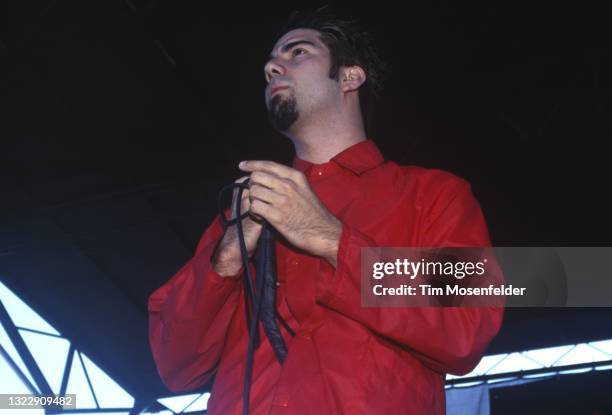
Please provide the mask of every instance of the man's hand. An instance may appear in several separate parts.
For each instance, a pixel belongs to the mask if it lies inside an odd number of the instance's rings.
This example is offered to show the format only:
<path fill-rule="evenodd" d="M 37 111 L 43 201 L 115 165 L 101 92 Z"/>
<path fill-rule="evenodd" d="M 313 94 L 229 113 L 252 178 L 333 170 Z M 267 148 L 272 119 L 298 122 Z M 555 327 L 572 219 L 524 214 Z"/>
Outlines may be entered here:
<path fill-rule="evenodd" d="M 342 224 L 321 202 L 310 187 L 304 174 L 297 170 L 271 161 L 248 161 L 240 163 L 239 168 L 244 171 L 251 172 L 249 186 L 250 212 L 265 219 L 294 246 L 314 255 L 322 257 L 335 267 L 337 262 L 337 252 L 342 229 Z"/>
<path fill-rule="evenodd" d="M 223 237 L 217 246 L 212 259 L 212 265 L 215 272 L 223 277 L 234 276 L 239 272 L 242 266 L 242 260 L 238 236 L 238 230 L 236 225 L 228 227 Z M 242 220 L 245 243 L 249 256 L 253 255 L 262 229 L 262 225 L 258 223 L 249 216 Z M 245 212 L 249 210 L 250 206 L 249 193 L 249 189 L 244 189 L 241 201 L 241 212 Z M 231 220 L 236 217 L 235 211 L 236 203 L 238 203 L 238 187 L 233 192 L 233 197 L 231 207 Z M 237 183 L 242 182 L 249 177 L 245 176 L 235 181 Z"/>

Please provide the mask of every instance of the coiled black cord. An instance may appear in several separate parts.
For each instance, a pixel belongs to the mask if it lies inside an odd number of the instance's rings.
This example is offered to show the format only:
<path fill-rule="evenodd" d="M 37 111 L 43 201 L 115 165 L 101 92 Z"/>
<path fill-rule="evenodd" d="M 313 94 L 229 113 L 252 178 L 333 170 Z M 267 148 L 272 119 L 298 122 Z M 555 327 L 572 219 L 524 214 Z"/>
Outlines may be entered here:
<path fill-rule="evenodd" d="M 239 183 L 233 183 L 222 188 L 219 194 L 218 203 L 221 221 L 224 229 L 230 226 L 237 226 L 238 237 L 244 271 L 243 276 L 245 295 L 246 322 L 249 336 L 245 376 L 243 388 L 243 414 L 248 415 L 249 411 L 251 377 L 255 350 L 259 347 L 260 343 L 258 324 L 260 320 L 265 332 L 277 359 L 282 365 L 287 355 L 287 347 L 281 333 L 277 320 L 281 322 L 284 328 L 294 337 L 295 333 L 279 314 L 276 308 L 276 290 L 277 282 L 274 229 L 265 221 L 258 241 L 255 259 L 256 275 L 254 287 L 242 225 L 242 220 L 249 216 L 248 212 L 241 213 L 241 201 L 244 190 L 249 188 L 249 179 Z M 223 206 L 223 194 L 238 187 L 237 202 L 235 206 L 234 219 L 228 220 L 225 216 Z"/>

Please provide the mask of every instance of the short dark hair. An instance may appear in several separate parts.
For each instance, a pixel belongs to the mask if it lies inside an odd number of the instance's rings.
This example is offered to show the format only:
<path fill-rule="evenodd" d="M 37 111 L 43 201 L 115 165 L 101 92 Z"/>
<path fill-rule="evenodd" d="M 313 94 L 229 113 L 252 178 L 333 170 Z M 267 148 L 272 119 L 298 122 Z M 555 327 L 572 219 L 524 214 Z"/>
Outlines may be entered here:
<path fill-rule="evenodd" d="M 362 112 L 367 124 L 368 119 L 371 115 L 370 111 L 372 99 L 379 96 L 382 88 L 385 66 L 377 53 L 372 35 L 362 29 L 356 20 L 339 18 L 335 12 L 327 5 L 313 11 L 306 12 L 294 11 L 290 16 L 276 39 L 277 41 L 286 33 L 295 29 L 311 29 L 320 32 L 320 39 L 329 48 L 331 59 L 331 64 L 329 76 L 333 79 L 338 79 L 340 66 L 360 66 L 366 74 L 366 80 L 359 90 L 359 94 Z"/>

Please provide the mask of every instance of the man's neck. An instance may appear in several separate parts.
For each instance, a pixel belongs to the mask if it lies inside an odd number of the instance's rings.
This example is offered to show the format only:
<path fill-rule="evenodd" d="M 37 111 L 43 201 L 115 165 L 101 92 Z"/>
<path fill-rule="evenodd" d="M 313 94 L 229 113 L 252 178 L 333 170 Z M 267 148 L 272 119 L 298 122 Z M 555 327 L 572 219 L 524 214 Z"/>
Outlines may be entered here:
<path fill-rule="evenodd" d="M 354 145 L 367 139 L 360 115 L 358 119 L 346 120 L 342 121 L 337 119 L 332 122 L 321 122 L 321 120 L 315 124 L 310 124 L 308 128 L 299 128 L 299 132 L 289 135 L 294 145 L 296 156 L 301 159 L 316 164 L 325 163 L 341 152 Z"/>

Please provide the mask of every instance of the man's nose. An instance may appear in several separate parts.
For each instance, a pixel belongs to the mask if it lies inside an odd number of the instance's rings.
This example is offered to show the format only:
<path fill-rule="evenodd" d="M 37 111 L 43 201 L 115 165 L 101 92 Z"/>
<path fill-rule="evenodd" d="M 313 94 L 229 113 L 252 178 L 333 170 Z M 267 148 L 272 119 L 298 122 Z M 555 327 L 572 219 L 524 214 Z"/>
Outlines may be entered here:
<path fill-rule="evenodd" d="M 269 82 L 274 78 L 278 76 L 284 76 L 286 72 L 285 66 L 280 63 L 277 59 L 272 59 L 267 62 L 264 68 L 265 73 L 266 81 Z"/>

